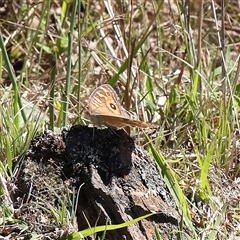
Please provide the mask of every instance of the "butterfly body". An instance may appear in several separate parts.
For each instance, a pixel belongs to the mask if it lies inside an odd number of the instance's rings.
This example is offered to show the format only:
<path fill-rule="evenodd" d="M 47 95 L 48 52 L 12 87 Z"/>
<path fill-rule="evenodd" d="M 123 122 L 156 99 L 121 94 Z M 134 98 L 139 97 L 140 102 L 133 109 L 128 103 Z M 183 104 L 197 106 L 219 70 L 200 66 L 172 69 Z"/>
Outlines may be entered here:
<path fill-rule="evenodd" d="M 90 96 L 88 102 L 88 114 L 91 120 L 95 125 L 99 126 L 104 125 L 110 127 L 118 128 L 122 128 L 127 126 L 132 127 L 136 127 L 145 128 L 153 125 L 151 124 L 136 120 L 131 119 L 127 112 L 120 104 L 118 100 L 117 94 L 111 86 L 107 84 L 103 84 L 94 90 Z"/>

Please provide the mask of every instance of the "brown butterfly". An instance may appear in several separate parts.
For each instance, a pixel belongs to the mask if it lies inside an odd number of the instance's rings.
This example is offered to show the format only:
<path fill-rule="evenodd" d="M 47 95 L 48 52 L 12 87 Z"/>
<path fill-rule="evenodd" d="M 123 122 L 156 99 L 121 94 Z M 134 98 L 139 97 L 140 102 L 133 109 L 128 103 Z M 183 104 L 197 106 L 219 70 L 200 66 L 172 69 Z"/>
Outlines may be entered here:
<path fill-rule="evenodd" d="M 121 106 L 118 100 L 117 94 L 111 86 L 107 84 L 103 84 L 94 90 L 90 96 L 88 102 L 88 114 L 92 123 L 98 126 L 104 125 L 110 127 L 118 128 L 122 128 L 127 126 L 132 127 L 138 127 L 143 128 L 152 127 L 156 127 L 156 125 L 149 123 L 141 121 L 136 120 L 132 120 L 125 109 Z"/>

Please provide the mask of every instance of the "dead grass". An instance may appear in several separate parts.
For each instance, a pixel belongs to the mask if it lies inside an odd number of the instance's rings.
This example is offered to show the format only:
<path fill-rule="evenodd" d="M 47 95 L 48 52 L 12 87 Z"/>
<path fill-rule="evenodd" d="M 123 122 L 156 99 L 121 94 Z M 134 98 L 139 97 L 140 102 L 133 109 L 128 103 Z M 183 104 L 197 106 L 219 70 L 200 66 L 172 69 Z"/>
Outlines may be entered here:
<path fill-rule="evenodd" d="M 238 1 L 225 2 L 225 22 L 220 22 L 223 15 L 220 1 L 196 1 L 185 6 L 178 5 L 179 1 L 132 1 L 128 4 L 124 1 L 84 1 L 77 8 L 76 17 L 72 20 L 74 4 L 58 1 L 43 1 L 37 4 L 27 1 L 2 1 L 0 17 L 1 31 L 4 41 L 1 50 L 5 47 L 13 68 L 15 88 L 2 55 L 0 59 L 1 69 L 0 145 L 1 167 L 4 177 L 10 181 L 16 172 L 11 166 L 11 159 L 22 153 L 35 133 L 44 128 L 55 128 L 71 123 L 89 124 L 84 112 L 87 99 L 93 89 L 102 84 L 108 82 L 116 86 L 127 109 L 137 113 L 141 120 L 150 121 L 155 120 L 161 130 L 152 135 L 154 148 L 163 154 L 188 201 L 188 209 L 196 232 L 200 235 L 200 239 L 236 239 L 239 235 L 239 175 L 239 95 L 239 38 L 240 26 L 239 11 L 240 7 Z M 21 97 L 23 108 L 17 104 L 16 91 Z M 24 110 L 27 116 L 25 120 L 20 113 Z M 163 96 L 167 96 L 167 101 L 162 103 Z M 12 171 L 12 175 L 6 172 L 7 168 Z M 75 24 L 71 31 L 71 22 Z M 55 66 L 56 74 L 52 74 Z M 69 41 L 72 37 L 71 47 Z"/>

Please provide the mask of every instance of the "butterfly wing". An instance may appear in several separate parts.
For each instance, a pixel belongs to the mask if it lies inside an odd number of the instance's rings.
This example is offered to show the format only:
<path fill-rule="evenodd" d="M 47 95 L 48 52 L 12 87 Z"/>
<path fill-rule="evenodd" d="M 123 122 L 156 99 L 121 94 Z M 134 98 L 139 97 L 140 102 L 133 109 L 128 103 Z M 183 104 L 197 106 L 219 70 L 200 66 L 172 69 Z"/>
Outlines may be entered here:
<path fill-rule="evenodd" d="M 89 98 L 88 104 L 88 108 L 89 114 L 94 115 L 116 116 L 122 116 L 127 117 L 127 113 L 126 110 L 121 107 L 117 98 L 117 95 L 111 86 L 107 84 L 104 84 L 99 87 L 93 91 Z"/>
<path fill-rule="evenodd" d="M 137 127 L 144 128 L 153 127 L 153 128 L 157 127 L 157 125 L 141 121 L 135 120 L 134 120 L 127 118 L 115 116 L 101 116 L 100 118 L 102 123 L 107 126 L 117 128 L 123 128 L 128 126 L 131 127 Z"/>

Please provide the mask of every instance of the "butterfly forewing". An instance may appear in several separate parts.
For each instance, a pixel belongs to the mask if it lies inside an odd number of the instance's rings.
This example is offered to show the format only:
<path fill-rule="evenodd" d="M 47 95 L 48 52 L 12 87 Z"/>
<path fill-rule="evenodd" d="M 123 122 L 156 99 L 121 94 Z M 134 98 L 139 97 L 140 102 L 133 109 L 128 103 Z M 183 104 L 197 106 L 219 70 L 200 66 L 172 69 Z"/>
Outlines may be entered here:
<path fill-rule="evenodd" d="M 103 85 L 102 85 L 96 89 L 94 91 L 91 95 L 88 102 L 88 106 L 90 114 L 99 115 L 116 116 L 114 115 L 121 116 L 126 116 L 125 108 L 124 110 L 118 102 L 118 98 L 116 93 L 110 85 L 106 84 L 105 84 Z"/>

